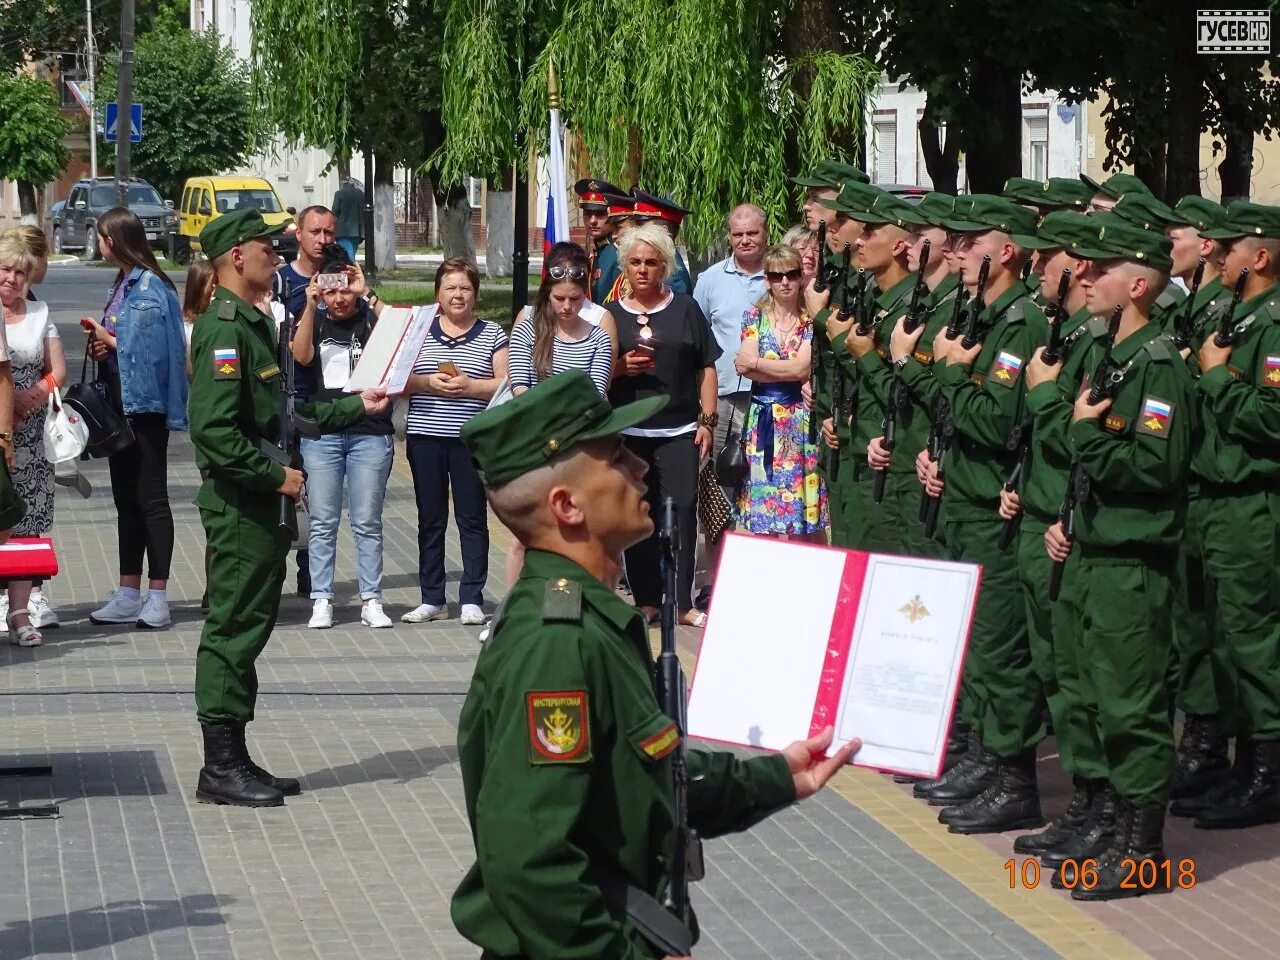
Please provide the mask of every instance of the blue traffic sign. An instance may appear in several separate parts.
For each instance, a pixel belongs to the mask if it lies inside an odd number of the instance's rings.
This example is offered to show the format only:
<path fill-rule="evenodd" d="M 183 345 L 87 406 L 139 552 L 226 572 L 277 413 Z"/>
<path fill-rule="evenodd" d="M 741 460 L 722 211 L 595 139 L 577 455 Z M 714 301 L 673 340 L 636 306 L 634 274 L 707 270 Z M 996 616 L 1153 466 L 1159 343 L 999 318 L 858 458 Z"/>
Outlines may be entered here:
<path fill-rule="evenodd" d="M 105 120 L 104 139 L 108 142 L 117 142 L 118 102 L 108 102 L 105 106 Z M 130 141 L 136 143 L 142 140 L 142 105 L 134 102 L 131 106 Z"/>

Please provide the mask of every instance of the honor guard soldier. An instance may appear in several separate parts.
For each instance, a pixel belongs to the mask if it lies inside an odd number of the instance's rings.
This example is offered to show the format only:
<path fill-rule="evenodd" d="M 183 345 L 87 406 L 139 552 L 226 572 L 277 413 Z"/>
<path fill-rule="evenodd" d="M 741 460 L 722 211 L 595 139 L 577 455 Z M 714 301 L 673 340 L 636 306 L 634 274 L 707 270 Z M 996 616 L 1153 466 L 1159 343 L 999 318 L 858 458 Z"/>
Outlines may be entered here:
<path fill-rule="evenodd" d="M 675 241 L 677 237 L 684 218 L 692 212 L 680 206 L 668 198 L 656 196 L 633 186 L 631 193 L 635 201 L 633 216 L 637 219 L 655 219 L 661 221 L 666 227 Z M 664 282 L 673 292 L 688 295 L 693 294 L 693 282 L 678 248 L 676 254 L 676 269 Z"/>
<path fill-rule="evenodd" d="M 635 199 L 625 194 L 606 194 L 608 220 L 612 228 L 610 246 L 614 251 L 598 264 L 600 276 L 592 281 L 592 301 L 599 304 L 607 303 L 625 296 L 627 291 L 626 280 L 622 273 L 616 251 L 616 242 L 619 235 L 630 223 L 634 213 Z"/>
<path fill-rule="evenodd" d="M 1019 278 L 1028 252 L 1011 238 L 1035 232 L 1035 214 L 1005 198 L 976 194 L 943 224 L 952 234 L 953 256 L 972 299 L 962 327 L 952 340 L 945 329 L 933 343 L 934 373 L 949 410 L 947 451 L 927 465 L 927 479 L 934 482 L 944 460 L 945 494 L 934 508 L 939 509 L 946 558 L 983 565 L 983 589 L 977 605 L 963 680 L 963 704 L 974 732 L 967 758 L 937 781 L 917 786 L 917 795 L 936 803 L 955 803 L 942 811 L 939 819 L 957 833 L 999 832 L 1042 824 L 1035 768 L 1035 746 L 1044 735 L 1039 683 L 1032 668 L 1025 620 L 1009 614 L 1023 605 L 1014 556 L 998 548 L 1003 526 L 998 514 L 1000 491 L 1014 459 L 1006 440 L 1024 415 L 1023 367 L 1036 347 L 1046 343 L 1048 325 Z"/>
<path fill-rule="evenodd" d="M 1174 223 L 1174 211 L 1153 195 L 1144 191 L 1134 191 L 1122 195 L 1110 213 L 1142 229 L 1163 233 Z M 1170 282 L 1161 293 L 1152 309 L 1151 320 L 1159 325 L 1162 330 L 1167 330 L 1170 324 L 1169 318 L 1179 310 L 1187 294 L 1177 285 Z"/>
<path fill-rule="evenodd" d="M 1280 563 L 1280 403 L 1280 207 L 1235 201 L 1228 207 L 1225 225 L 1201 231 L 1201 236 L 1225 244 L 1221 282 L 1232 292 L 1199 350 L 1201 408 L 1203 439 L 1194 457 L 1194 471 L 1201 479 L 1203 551 L 1208 593 L 1214 605 L 1207 615 L 1238 676 L 1241 715 L 1233 774 L 1194 822 L 1202 828 L 1239 828 L 1280 820 L 1280 673 L 1275 664 L 1280 647 Z"/>
<path fill-rule="evenodd" d="M 1006 181 L 1001 196 L 1034 209 L 1041 218 L 1051 212 L 1062 210 L 1085 212 L 1094 192 L 1089 186 L 1077 179 L 1059 177 L 1042 180 L 1037 180 L 1021 177 L 1011 177 Z"/>
<path fill-rule="evenodd" d="M 1150 190 L 1137 176 L 1117 172 L 1103 181 L 1098 181 L 1081 173 L 1079 178 L 1093 193 L 1086 212 L 1108 212 L 1125 193 L 1145 192 L 1150 194 Z"/>
<path fill-rule="evenodd" d="M 1075 586 L 1082 617 L 1065 625 L 1095 699 L 1096 721 L 1110 785 L 1114 792 L 1114 826 L 1091 848 L 1072 848 L 1054 880 L 1079 900 L 1104 900 L 1141 895 L 1152 888 L 1130 882 L 1132 875 L 1164 874 L 1163 827 L 1173 764 L 1172 713 L 1168 686 L 1172 593 L 1176 580 L 1176 546 L 1183 532 L 1193 419 L 1193 383 L 1172 342 L 1150 318 L 1151 309 L 1171 270 L 1170 243 L 1161 233 L 1137 228 L 1112 215 L 1099 215 L 1096 238 L 1072 248 L 1072 254 L 1088 262 L 1082 281 L 1089 310 L 1108 319 L 1108 335 L 1088 343 L 1084 364 L 1086 379 L 1074 401 L 1068 437 L 1074 459 L 1062 516 L 1045 534 L 1046 547 L 1053 562 L 1064 563 L 1072 551 L 1079 552 Z M 1080 883 L 1086 861 L 1097 858 L 1096 884 Z"/>
<path fill-rule="evenodd" d="M 676 822 L 673 758 L 683 747 L 678 724 L 663 712 L 652 688 L 654 665 L 644 617 L 614 592 L 621 552 L 653 531 L 643 480 L 647 465 L 624 447 L 618 432 L 647 419 L 666 403 L 660 396 L 613 410 L 580 370 L 548 378 L 525 393 L 466 422 L 461 435 L 484 481 L 491 507 L 526 548 L 525 564 L 477 661 L 458 727 L 458 746 L 466 806 L 477 858 L 453 896 L 451 914 L 457 929 L 493 960 L 573 960 L 577 958 L 653 958 L 676 952 L 647 938 L 676 927 L 667 944 L 698 929 L 691 914 L 679 918 L 664 906 L 678 829 L 689 826 L 707 838 L 741 830 L 821 787 L 859 746 L 856 739 L 823 759 L 832 731 L 792 745 L 780 754 L 741 760 L 725 752 L 687 751 L 687 825 Z"/>
<path fill-rule="evenodd" d="M 278 444 L 286 376 L 279 364 L 278 337 L 273 319 L 254 306 L 270 294 L 278 260 L 270 239 L 285 226 L 267 226 L 256 207 L 215 218 L 200 232 L 201 247 L 217 272 L 218 284 L 208 309 L 195 325 L 191 346 L 192 384 L 188 415 L 198 464 L 208 474 L 196 498 L 208 544 L 209 610 L 197 651 L 195 689 L 197 715 L 203 734 L 205 764 L 199 775 L 197 798 L 205 802 L 257 807 L 282 805 L 284 796 L 301 792 L 298 780 L 274 777 L 252 761 L 246 748 L 245 725 L 253 719 L 258 684 L 255 664 L 275 625 L 291 537 L 280 528 L 281 497 L 301 498 L 304 476 Z M 307 408 L 322 430 L 339 431 L 387 408 L 387 400 L 380 390 Z"/>
<path fill-rule="evenodd" d="M 850 180 L 869 184 L 869 178 L 865 172 L 852 165 L 833 160 L 825 160 L 818 163 L 809 173 L 792 178 L 792 182 L 806 189 L 806 195 L 801 207 L 807 228 L 816 231 L 820 221 L 830 219 L 828 210 L 820 206 L 817 201 L 823 199 L 834 199 L 843 183 Z"/>
<path fill-rule="evenodd" d="M 617 224 L 609 218 L 609 201 L 611 196 L 620 195 L 623 191 L 606 181 L 587 178 L 576 182 L 573 189 L 579 198 L 579 206 L 589 241 L 592 300 L 600 304 L 620 272 L 613 236 Z"/>

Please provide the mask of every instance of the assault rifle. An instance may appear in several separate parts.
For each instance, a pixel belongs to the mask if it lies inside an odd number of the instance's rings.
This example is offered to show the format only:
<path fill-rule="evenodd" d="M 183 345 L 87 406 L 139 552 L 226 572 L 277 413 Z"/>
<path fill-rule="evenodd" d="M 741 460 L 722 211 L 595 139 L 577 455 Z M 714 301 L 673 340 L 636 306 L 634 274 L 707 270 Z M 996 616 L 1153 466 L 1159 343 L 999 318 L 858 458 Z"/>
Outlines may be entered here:
<path fill-rule="evenodd" d="M 1249 268 L 1243 268 L 1240 273 L 1234 288 L 1232 299 L 1219 318 L 1219 328 L 1214 337 L 1215 346 L 1223 348 L 1231 345 L 1232 328 L 1234 323 L 1234 313 L 1240 302 L 1249 272 Z"/>
<path fill-rule="evenodd" d="M 962 343 L 963 349 L 968 350 L 979 344 L 982 339 L 978 332 L 978 323 L 986 305 L 985 296 L 991 262 L 991 256 L 984 256 L 980 270 L 977 289 L 970 311 Z"/>
<path fill-rule="evenodd" d="M 1016 457 L 1013 466 L 1003 485 L 1004 490 L 1011 493 L 1017 490 L 1022 476 L 1026 469 L 1026 463 L 1030 449 L 1032 417 L 1027 415 L 1012 430 L 1006 444 L 1007 449 L 1016 453 Z M 1023 510 L 1013 517 L 1004 520 L 998 546 L 1001 551 L 1007 551 L 1012 544 L 1020 527 Z"/>
<path fill-rule="evenodd" d="M 930 459 L 937 464 L 937 479 L 942 480 L 944 475 L 946 455 L 950 448 L 954 436 L 955 426 L 951 411 L 950 403 L 944 395 L 939 395 L 937 399 L 929 453 Z M 930 539 L 934 537 L 937 527 L 941 497 L 941 493 L 935 497 L 928 494 L 926 487 L 922 506 L 925 536 Z"/>
<path fill-rule="evenodd" d="M 1080 502 L 1088 497 L 1089 482 L 1077 460 L 1071 464 L 1065 496 L 1058 518 L 1063 527 L 1064 534 L 1069 543 L 1074 542 L 1075 532 L 1075 509 Z M 1051 601 L 1056 602 L 1060 594 L 1065 562 L 1055 560 L 1051 569 L 1048 587 L 1048 596 Z"/>
<path fill-rule="evenodd" d="M 1180 350 L 1189 348 L 1194 331 L 1192 327 L 1194 307 L 1194 302 L 1201 285 L 1206 264 L 1206 258 L 1201 257 L 1194 273 L 1187 298 L 1182 311 L 1174 325 L 1174 344 Z"/>
<path fill-rule="evenodd" d="M 1066 317 L 1065 301 L 1068 294 L 1072 269 L 1064 267 L 1059 284 L 1056 302 L 1049 307 L 1051 313 L 1049 339 L 1043 354 L 1043 361 L 1050 366 L 1058 364 L 1062 360 L 1063 346 L 1063 327 Z"/>
<path fill-rule="evenodd" d="M 1103 342 L 1103 352 L 1091 379 L 1088 400 L 1090 404 L 1097 404 L 1108 398 L 1118 383 L 1112 381 L 1112 354 L 1123 311 L 1123 305 L 1116 305 L 1109 323 L 1106 336 Z"/>
<path fill-rule="evenodd" d="M 827 274 L 828 267 L 825 262 L 827 251 L 826 235 L 827 229 L 825 219 L 819 221 L 816 244 L 818 255 L 818 265 L 813 288 L 816 293 L 826 292 L 829 286 L 830 279 Z"/>
<path fill-rule="evenodd" d="M 918 266 L 916 283 L 914 287 L 909 309 L 904 322 L 904 332 L 913 333 L 923 321 L 922 310 L 925 287 L 925 276 L 929 264 L 931 245 L 931 240 L 924 239 Z"/>
<path fill-rule="evenodd" d="M 281 376 L 278 446 L 264 440 L 259 444 L 262 452 L 283 466 L 301 470 L 303 466 L 300 445 L 301 438 L 316 439 L 322 435 L 318 423 L 297 413 L 295 409 L 296 387 L 296 370 L 290 339 L 291 329 L 290 321 L 287 317 L 279 326 L 277 353 Z M 280 494 L 278 528 L 288 535 L 291 544 L 297 540 L 299 533 L 297 514 L 298 503 L 289 494 Z"/>

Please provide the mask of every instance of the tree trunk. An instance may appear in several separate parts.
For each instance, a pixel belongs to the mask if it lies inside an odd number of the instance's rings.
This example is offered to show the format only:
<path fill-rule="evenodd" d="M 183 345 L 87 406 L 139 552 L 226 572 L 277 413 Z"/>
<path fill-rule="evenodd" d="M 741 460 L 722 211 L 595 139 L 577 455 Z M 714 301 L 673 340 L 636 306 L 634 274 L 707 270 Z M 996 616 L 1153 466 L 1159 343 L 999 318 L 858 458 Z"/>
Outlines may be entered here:
<path fill-rule="evenodd" d="M 1021 73 L 1018 69 L 982 56 L 973 61 L 971 69 L 971 97 L 988 121 L 983 129 L 967 136 L 967 169 L 971 192 L 999 194 L 1008 178 L 1021 173 Z"/>
<path fill-rule="evenodd" d="M 378 272 L 393 270 L 396 265 L 395 238 L 395 202 L 394 165 L 388 157 L 375 155 L 374 186 L 375 263 Z"/>
<path fill-rule="evenodd" d="M 1195 61 L 1199 56 L 1192 49 L 1190 44 L 1172 44 L 1170 52 L 1168 131 L 1169 138 L 1165 160 L 1165 189 L 1161 198 L 1172 205 L 1185 195 L 1199 195 L 1201 191 L 1199 165 L 1201 103 L 1207 94 Z"/>
<path fill-rule="evenodd" d="M 20 222 L 24 225 L 38 225 L 39 217 L 37 206 L 36 188 L 33 183 L 18 180 L 17 187 L 20 215 Z"/>
<path fill-rule="evenodd" d="M 1145 144 L 1133 159 L 1134 174 L 1159 198 L 1166 195 L 1166 162 L 1165 156 L 1166 144 L 1162 141 Z"/>
<path fill-rule="evenodd" d="M 1231 124 L 1226 127 L 1224 138 L 1225 142 L 1225 151 L 1223 159 L 1218 167 L 1222 191 L 1221 202 L 1225 205 L 1234 200 L 1248 200 L 1251 190 L 1254 139 L 1255 133 L 1249 126 L 1242 124 Z"/>
<path fill-rule="evenodd" d="M 512 276 L 514 247 L 514 185 L 512 177 L 513 169 L 504 171 L 503 181 L 490 181 L 486 194 L 486 224 L 485 241 L 486 263 L 485 275 L 490 278 Z"/>
<path fill-rule="evenodd" d="M 430 179 L 436 207 L 436 222 L 435 230 L 446 259 L 461 257 L 475 262 L 475 252 L 471 228 L 471 209 L 465 184 L 442 185 L 439 168 L 432 168 L 427 173 Z M 445 134 L 439 110 L 422 111 L 421 118 L 424 152 L 426 156 L 433 156 L 443 144 Z"/>
<path fill-rule="evenodd" d="M 339 157 L 336 162 L 340 184 L 348 179 L 351 175 L 351 171 L 350 156 Z"/>
<path fill-rule="evenodd" d="M 941 130 L 927 99 L 918 124 L 921 146 L 926 168 L 934 191 L 954 195 L 958 192 L 959 152 L 955 136 L 948 135 L 943 143 Z"/>
<path fill-rule="evenodd" d="M 825 51 L 840 52 L 841 23 L 835 0 L 793 0 L 789 14 L 783 20 L 783 46 L 788 60 L 794 62 L 813 54 Z M 800 170 L 802 162 L 802 149 L 793 126 L 788 132 L 783 151 L 789 170 Z M 810 97 L 813 80 L 813 70 L 805 69 L 795 73 L 794 92 L 798 100 L 806 103 Z M 822 144 L 820 153 L 824 156 L 830 155 L 833 144 Z M 861 142 L 855 144 L 852 156 L 858 157 Z"/>

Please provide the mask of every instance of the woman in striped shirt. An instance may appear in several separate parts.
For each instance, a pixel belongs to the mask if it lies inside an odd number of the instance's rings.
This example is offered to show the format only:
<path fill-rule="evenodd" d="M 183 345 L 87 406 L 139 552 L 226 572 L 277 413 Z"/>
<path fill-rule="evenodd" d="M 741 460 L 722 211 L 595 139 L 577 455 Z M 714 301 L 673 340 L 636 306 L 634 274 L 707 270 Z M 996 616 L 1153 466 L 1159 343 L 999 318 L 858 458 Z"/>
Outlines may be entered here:
<path fill-rule="evenodd" d="M 418 510 L 419 571 L 421 605 L 401 617 L 403 622 L 420 623 L 449 617 L 445 597 L 445 537 L 450 489 L 464 564 L 459 590 L 462 624 L 483 625 L 482 596 L 488 573 L 488 509 L 481 481 L 458 435 L 464 422 L 483 410 L 509 372 L 507 337 L 499 324 L 474 317 L 474 310 L 479 289 L 479 274 L 469 260 L 454 258 L 443 262 L 436 272 L 435 285 L 439 310 L 419 354 L 405 391 L 411 396 L 406 429 L 406 450 L 413 477 Z"/>

